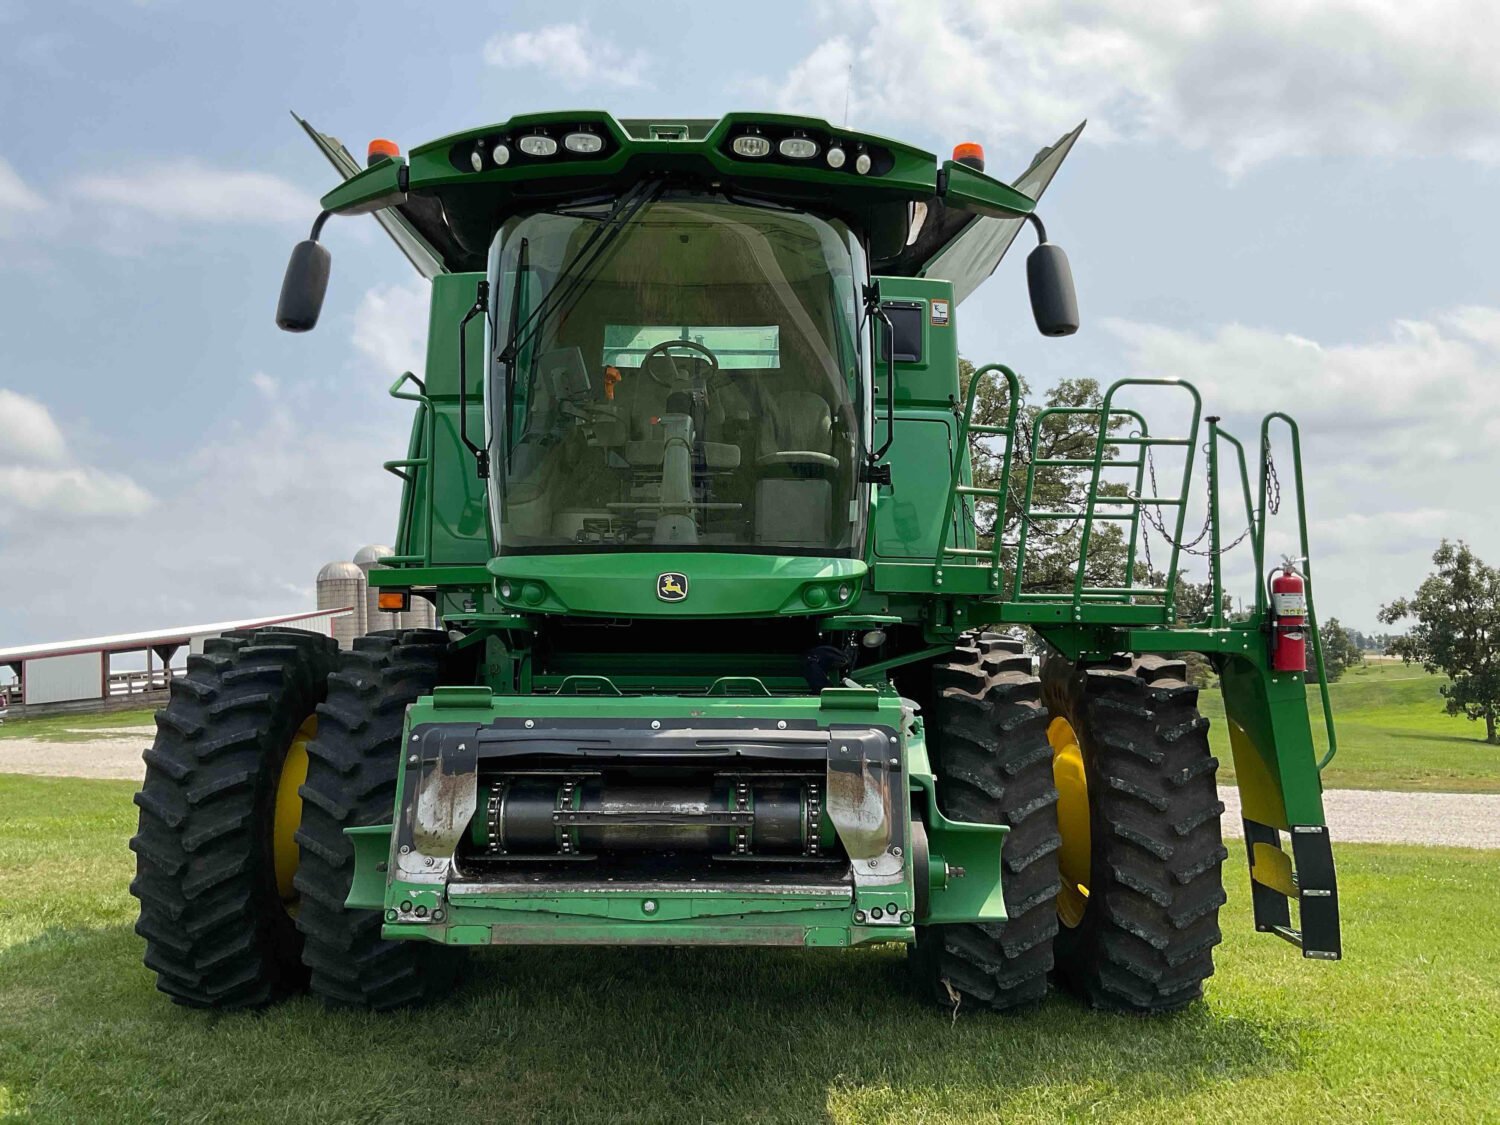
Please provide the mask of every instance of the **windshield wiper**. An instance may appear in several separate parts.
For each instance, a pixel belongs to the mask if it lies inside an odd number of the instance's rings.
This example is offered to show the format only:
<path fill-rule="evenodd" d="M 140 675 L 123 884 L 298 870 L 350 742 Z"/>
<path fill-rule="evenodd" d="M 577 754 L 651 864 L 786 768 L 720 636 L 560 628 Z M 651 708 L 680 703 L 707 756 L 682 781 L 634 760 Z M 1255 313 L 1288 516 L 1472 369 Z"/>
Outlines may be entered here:
<path fill-rule="evenodd" d="M 513 322 L 512 331 L 498 358 L 506 367 L 506 376 L 509 381 L 516 357 L 537 336 L 550 318 L 561 311 L 586 278 L 593 267 L 628 225 L 638 211 L 660 193 L 663 181 L 652 180 L 643 182 L 621 196 L 609 213 L 559 271 L 559 279 L 524 321 Z"/>
<path fill-rule="evenodd" d="M 512 463 L 514 402 L 515 398 L 515 382 L 510 376 L 510 362 L 506 361 L 505 386 L 504 435 L 507 476 Z M 515 318 L 519 311 L 524 280 L 529 266 L 529 240 L 523 237 L 520 242 L 517 258 L 517 263 L 510 302 L 511 317 Z M 505 489 L 502 482 L 502 495 Z"/>

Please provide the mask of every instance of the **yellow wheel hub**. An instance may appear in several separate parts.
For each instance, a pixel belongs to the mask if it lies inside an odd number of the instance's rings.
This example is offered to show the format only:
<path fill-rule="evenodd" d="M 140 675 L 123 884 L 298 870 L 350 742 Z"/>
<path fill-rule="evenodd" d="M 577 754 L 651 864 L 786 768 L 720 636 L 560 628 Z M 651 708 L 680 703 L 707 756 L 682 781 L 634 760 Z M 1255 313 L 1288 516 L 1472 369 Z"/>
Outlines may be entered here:
<path fill-rule="evenodd" d="M 284 761 L 278 781 L 273 814 L 273 857 L 278 890 L 283 904 L 293 913 L 298 896 L 292 882 L 299 864 L 300 852 L 295 836 L 300 824 L 303 803 L 298 789 L 306 780 L 308 769 L 308 743 L 316 736 L 317 719 L 314 714 L 303 722 L 294 736 Z"/>
<path fill-rule="evenodd" d="M 1058 797 L 1057 812 L 1061 841 L 1059 860 L 1062 889 L 1056 901 L 1060 922 L 1069 927 L 1076 927 L 1082 920 L 1088 904 L 1091 855 L 1091 826 L 1087 779 L 1078 736 L 1066 718 L 1053 718 L 1046 733 L 1053 750 L 1053 768 Z"/>

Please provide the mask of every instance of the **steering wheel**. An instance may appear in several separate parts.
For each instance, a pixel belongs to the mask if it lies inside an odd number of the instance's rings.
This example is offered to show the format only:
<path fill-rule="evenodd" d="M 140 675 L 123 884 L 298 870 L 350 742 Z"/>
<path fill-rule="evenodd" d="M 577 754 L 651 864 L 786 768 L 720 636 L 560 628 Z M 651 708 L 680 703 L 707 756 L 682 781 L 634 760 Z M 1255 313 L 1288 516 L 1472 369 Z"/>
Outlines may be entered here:
<path fill-rule="evenodd" d="M 709 365 L 707 374 L 712 375 L 720 369 L 718 359 L 710 349 L 694 341 L 679 339 L 665 341 L 649 349 L 642 358 L 641 365 L 655 382 L 669 389 L 677 389 L 688 383 L 690 376 L 684 376 L 679 369 L 676 360 L 670 353 L 674 350 L 685 350 L 698 353 Z M 665 357 L 670 365 L 672 373 L 672 381 L 662 378 L 649 362 L 659 355 Z"/>

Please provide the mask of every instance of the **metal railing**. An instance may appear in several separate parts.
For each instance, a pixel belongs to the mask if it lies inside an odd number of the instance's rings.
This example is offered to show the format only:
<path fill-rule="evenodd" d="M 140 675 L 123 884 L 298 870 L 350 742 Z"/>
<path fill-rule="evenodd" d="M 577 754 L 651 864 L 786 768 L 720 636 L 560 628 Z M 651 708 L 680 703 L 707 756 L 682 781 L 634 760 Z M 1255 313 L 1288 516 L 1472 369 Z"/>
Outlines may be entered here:
<path fill-rule="evenodd" d="M 1013 457 L 1015 429 L 1020 401 L 1020 379 L 1013 370 L 1001 364 L 991 364 L 976 370 L 971 377 L 953 449 L 950 483 L 939 528 L 938 548 L 934 560 L 934 579 L 940 586 L 946 559 L 988 559 L 990 587 L 998 592 L 1001 588 L 1003 542 L 1001 536 Z M 954 512 L 960 498 L 993 499 L 997 506 L 994 541 L 990 550 L 966 545 L 954 519 Z M 986 488 L 964 482 L 970 459 L 970 440 L 973 435 L 1005 438 L 999 488 Z M 974 423 L 973 413 L 978 393 L 987 376 L 1002 374 L 1007 384 L 1007 420 L 1004 426 Z"/>
<path fill-rule="evenodd" d="M 408 370 L 394 382 L 387 393 L 393 398 L 417 403 L 417 422 L 413 430 L 406 458 L 383 462 L 383 468 L 404 481 L 400 511 L 405 515 L 405 523 L 398 531 L 397 554 L 384 560 L 388 565 L 425 567 L 431 565 L 431 529 L 435 483 L 431 468 L 435 439 L 435 411 L 421 379 Z M 424 489 L 425 519 L 418 518 L 413 500 L 415 489 L 420 486 Z M 402 389 L 408 381 L 417 387 L 416 394 Z M 413 538 L 420 542 L 420 550 L 413 543 Z"/>
<path fill-rule="evenodd" d="M 1069 599 L 1076 610 L 1085 603 L 1153 604 L 1161 606 L 1163 622 L 1171 622 L 1175 611 L 1175 582 L 1159 587 L 1137 585 L 1136 574 L 1142 536 L 1142 512 L 1147 508 L 1176 508 L 1168 575 L 1176 575 L 1201 415 L 1201 398 L 1193 385 L 1177 380 L 1132 378 L 1116 381 L 1106 392 L 1099 407 L 1056 407 L 1040 411 L 1033 419 L 1027 451 L 1027 468 L 1015 544 L 1007 544 L 1003 538 L 1013 467 L 1019 403 L 1019 377 L 1009 368 L 997 364 L 978 369 L 972 378 L 960 418 L 938 547 L 933 562 L 935 579 L 940 586 L 945 566 L 987 566 L 990 588 L 1000 593 L 1006 549 L 1013 550 L 1009 597 L 1015 602 L 1056 603 L 1065 600 L 1061 591 L 1028 591 L 1024 588 L 1031 531 L 1037 523 L 1071 521 L 1081 524 L 1080 544 Z M 1116 395 L 1126 387 L 1163 387 L 1186 392 L 1193 405 L 1187 436 L 1153 437 L 1141 412 L 1114 406 Z M 1124 585 L 1088 585 L 1089 553 L 1099 522 L 1127 522 Z M 1088 469 L 1089 479 L 1081 510 L 1040 509 L 1035 506 L 1038 469 Z M 1041 442 L 1050 421 L 1071 417 L 1085 417 L 1097 420 L 1093 455 L 1087 458 L 1041 457 Z M 997 507 L 994 533 L 990 547 L 966 546 L 952 519 L 959 498 L 991 499 Z M 1005 440 L 999 483 L 992 487 L 964 483 L 972 435 L 999 437 Z M 1177 495 L 1146 495 L 1149 450 L 1158 447 L 1182 447 L 1186 451 Z M 973 412 L 983 377 L 997 371 L 1005 376 L 1009 392 L 1005 425 L 974 423 Z M 1135 469 L 1135 487 L 1118 496 L 1105 490 L 1104 473 L 1120 469 Z M 1134 430 L 1121 436 L 1115 433 L 1122 425 L 1134 423 Z M 1123 448 L 1134 449 L 1134 459 L 1120 459 Z"/>

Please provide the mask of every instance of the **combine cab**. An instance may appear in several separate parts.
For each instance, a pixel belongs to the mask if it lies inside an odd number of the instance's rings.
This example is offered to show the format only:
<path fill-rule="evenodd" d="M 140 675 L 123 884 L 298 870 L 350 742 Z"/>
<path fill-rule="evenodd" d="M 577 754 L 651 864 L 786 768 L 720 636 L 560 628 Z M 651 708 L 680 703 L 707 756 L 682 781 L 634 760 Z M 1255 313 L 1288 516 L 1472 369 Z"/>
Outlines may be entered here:
<path fill-rule="evenodd" d="M 1240 499 L 1257 573 L 1265 574 L 1271 430 L 1284 416 L 1266 419 L 1255 472 L 1188 383 L 1123 380 L 1089 408 L 1021 415 L 1019 378 L 999 365 L 960 379 L 956 311 L 1028 224 L 1039 238 L 1027 269 L 1037 327 L 1064 336 L 1079 324 L 1067 262 L 1037 219 L 1036 203 L 1078 134 L 1044 150 L 1013 186 L 987 175 L 973 145 L 950 159 L 808 118 L 738 113 L 716 121 L 617 121 L 600 112 L 527 115 L 400 152 L 377 141 L 363 170 L 336 141 L 302 125 L 343 176 L 287 270 L 277 322 L 293 332 L 314 327 L 330 272 L 323 230 L 329 216 L 373 214 L 433 286 L 426 370 L 391 387 L 414 411 L 408 450 L 385 466 L 403 481 L 395 553 L 370 575 L 385 609 L 433 601 L 442 630 L 376 632 L 339 653 L 328 639 L 274 628 L 212 641 L 173 685 L 140 795 L 137 882 L 147 963 L 175 1001 L 214 1009 L 261 1005 L 306 987 L 331 1002 L 386 1009 L 448 989 L 465 947 L 504 944 L 910 945 L 919 986 L 940 1005 L 1008 1009 L 1040 1000 L 1053 979 L 1101 1007 L 1163 1013 L 1199 998 L 1219 939 L 1222 847 L 1214 759 L 1182 654 L 1202 653 L 1220 676 L 1242 798 L 1256 923 L 1319 958 L 1339 957 L 1337 897 L 1297 640 L 1317 627 L 1290 566 L 1245 615 L 1227 616 L 1221 571 L 1220 480 Z M 1188 508 L 1207 507 L 1211 595 L 1197 620 L 1183 620 L 1175 578 Z M 1041 437 L 1057 423 L 1091 434 L 1092 455 L 1053 457 Z M 1082 529 L 1060 579 L 1043 528 Z M 1083 481 L 1083 502 L 1057 508 L 1046 482 L 1058 470 Z M 1154 397 L 1171 405 L 1175 428 L 1158 434 L 1136 406 Z M 1148 525 L 1171 547 L 1155 568 L 1142 553 Z"/>

